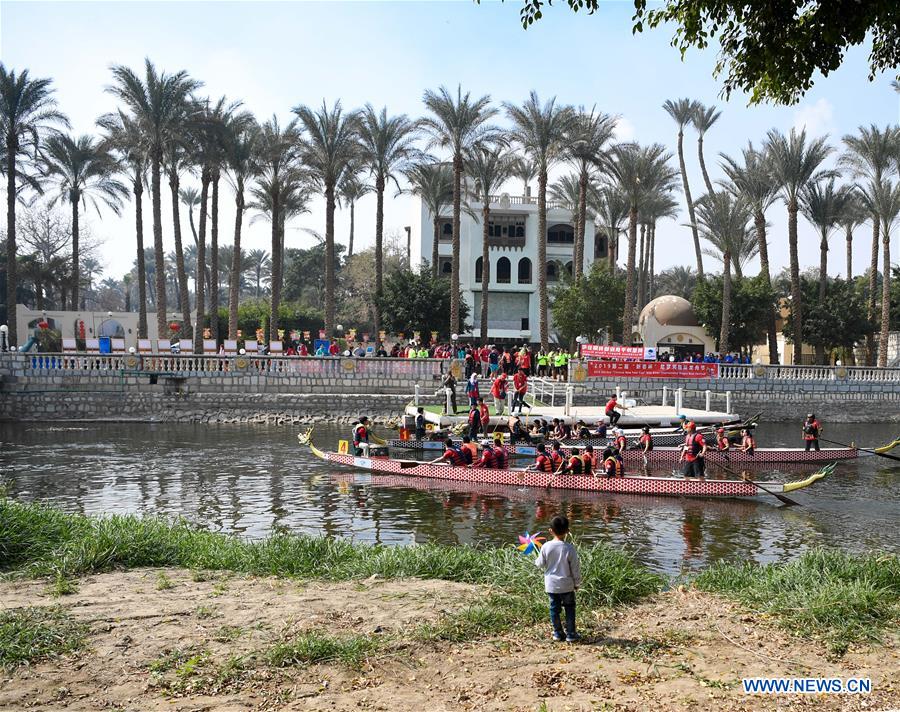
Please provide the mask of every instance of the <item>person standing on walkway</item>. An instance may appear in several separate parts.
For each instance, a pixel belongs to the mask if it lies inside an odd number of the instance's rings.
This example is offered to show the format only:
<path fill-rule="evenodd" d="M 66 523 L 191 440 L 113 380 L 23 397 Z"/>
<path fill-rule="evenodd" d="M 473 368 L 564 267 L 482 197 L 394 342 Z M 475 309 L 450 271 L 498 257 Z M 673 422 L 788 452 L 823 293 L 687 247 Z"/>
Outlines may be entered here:
<path fill-rule="evenodd" d="M 507 394 L 507 375 L 501 370 L 494 380 L 491 389 L 491 394 L 494 400 L 495 411 L 497 416 L 503 416 Z"/>
<path fill-rule="evenodd" d="M 449 371 L 443 376 L 442 385 L 445 391 L 445 396 L 449 396 L 450 401 L 453 413 L 452 414 L 456 415 L 457 411 L 456 388 L 457 382 L 451 371 Z M 447 398 L 445 397 L 443 405 L 443 413 L 447 415 Z"/>

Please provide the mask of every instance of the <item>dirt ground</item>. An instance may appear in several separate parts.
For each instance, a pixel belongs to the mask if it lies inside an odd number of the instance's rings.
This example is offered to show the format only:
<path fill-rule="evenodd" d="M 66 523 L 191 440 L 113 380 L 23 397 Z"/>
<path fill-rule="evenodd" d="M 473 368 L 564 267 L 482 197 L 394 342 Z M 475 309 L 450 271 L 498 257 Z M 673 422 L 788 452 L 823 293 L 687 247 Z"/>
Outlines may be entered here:
<path fill-rule="evenodd" d="M 476 587 L 437 581 L 367 581 L 341 584 L 292 582 L 286 580 L 146 569 L 81 578 L 75 593 L 54 599 L 44 581 L 0 582 L 0 608 L 61 605 L 91 627 L 86 649 L 75 655 L 0 674 L 0 709 L 5 710 L 321 710 L 501 710 L 505 711 L 622 710 L 886 710 L 900 707 L 900 647 L 896 638 L 875 649 L 852 650 L 840 660 L 829 660 L 824 647 L 779 632 L 766 621 L 716 597 L 689 590 L 672 590 L 633 607 L 595 616 L 597 634 L 576 645 L 552 643 L 547 625 L 473 643 L 419 643 L 408 634 L 423 623 L 436 622 L 480 597 Z M 355 669 L 337 662 L 284 668 L 271 667 L 259 652 L 303 629 L 344 636 L 355 633 L 387 643 Z M 741 693 L 740 678 L 754 676 L 872 677 L 874 692 L 868 695 L 808 695 L 748 696 Z"/>

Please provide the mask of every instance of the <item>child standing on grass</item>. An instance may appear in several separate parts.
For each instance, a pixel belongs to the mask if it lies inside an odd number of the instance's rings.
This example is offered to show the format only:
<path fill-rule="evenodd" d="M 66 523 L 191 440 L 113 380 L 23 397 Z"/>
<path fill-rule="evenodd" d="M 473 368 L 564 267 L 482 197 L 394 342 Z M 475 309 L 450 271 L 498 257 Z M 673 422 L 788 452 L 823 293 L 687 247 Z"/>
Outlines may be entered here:
<path fill-rule="evenodd" d="M 566 516 L 558 515 L 553 518 L 550 526 L 554 538 L 540 549 L 535 562 L 537 567 L 544 571 L 545 591 L 549 597 L 550 616 L 553 627 L 553 639 L 557 641 L 576 642 L 578 638 L 575 625 L 575 592 L 581 585 L 580 563 L 577 551 L 573 545 L 565 540 L 569 530 L 569 521 Z M 565 632 L 561 623 L 560 610 L 561 606 L 565 611 Z"/>

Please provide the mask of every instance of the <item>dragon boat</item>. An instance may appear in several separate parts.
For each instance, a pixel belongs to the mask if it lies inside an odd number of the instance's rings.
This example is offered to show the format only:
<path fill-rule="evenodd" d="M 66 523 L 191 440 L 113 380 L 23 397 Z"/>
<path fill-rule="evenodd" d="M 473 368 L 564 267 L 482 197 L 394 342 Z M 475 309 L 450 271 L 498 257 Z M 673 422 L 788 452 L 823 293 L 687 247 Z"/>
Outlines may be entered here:
<path fill-rule="evenodd" d="M 561 475 L 522 469 L 478 469 L 392 458 L 383 456 L 359 457 L 350 454 L 321 450 L 312 442 L 312 430 L 298 434 L 298 443 L 309 448 L 314 455 L 325 461 L 338 465 L 376 473 L 454 481 L 550 489 L 572 490 L 662 496 L 713 498 L 757 497 L 767 494 L 782 494 L 806 488 L 833 471 L 834 463 L 826 466 L 802 480 L 785 483 L 777 482 L 754 482 L 746 480 L 687 479 L 680 477 L 625 476 L 616 478 L 596 477 L 589 475 Z"/>

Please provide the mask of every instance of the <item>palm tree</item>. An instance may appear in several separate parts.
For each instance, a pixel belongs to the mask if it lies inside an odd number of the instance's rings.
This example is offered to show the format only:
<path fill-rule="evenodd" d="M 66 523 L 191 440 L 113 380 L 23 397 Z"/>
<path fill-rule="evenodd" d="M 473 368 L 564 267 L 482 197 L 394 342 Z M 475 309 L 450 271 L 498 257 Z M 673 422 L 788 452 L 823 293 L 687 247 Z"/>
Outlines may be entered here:
<path fill-rule="evenodd" d="M 348 170 L 340 181 L 337 191 L 338 199 L 341 204 L 350 208 L 350 224 L 347 257 L 352 257 L 354 249 L 355 225 L 355 206 L 360 199 L 372 191 L 372 186 L 360 179 L 359 172 L 355 170 Z"/>
<path fill-rule="evenodd" d="M 541 347 L 545 350 L 549 348 L 549 339 L 546 242 L 547 238 L 547 208 L 546 199 L 548 183 L 548 174 L 550 167 L 565 157 L 567 146 L 567 137 L 574 121 L 574 112 L 570 107 L 558 105 L 555 96 L 542 104 L 533 90 L 522 106 L 504 102 L 507 114 L 513 125 L 512 137 L 523 149 L 527 157 L 537 165 L 538 191 L 538 281 Z"/>
<path fill-rule="evenodd" d="M 790 257 L 791 289 L 791 313 L 795 337 L 794 364 L 800 364 L 802 355 L 802 296 L 800 285 L 797 228 L 797 216 L 799 209 L 799 199 L 802 187 L 811 181 L 817 181 L 830 176 L 832 172 L 820 170 L 820 166 L 833 149 L 827 145 L 827 136 L 808 141 L 805 129 L 798 133 L 793 128 L 787 138 L 775 129 L 768 131 L 766 143 L 767 162 L 782 199 L 788 209 L 788 233 Z"/>
<path fill-rule="evenodd" d="M 660 143 L 644 147 L 632 143 L 616 145 L 611 152 L 612 160 L 609 167 L 609 178 L 616 189 L 622 193 L 629 210 L 628 249 L 625 302 L 623 313 L 623 326 L 622 343 L 627 345 L 631 344 L 634 319 L 635 262 L 638 220 L 640 207 L 644 205 L 648 197 L 658 192 L 666 192 L 674 189 L 677 173 L 667 165 L 671 156 Z"/>
<path fill-rule="evenodd" d="M 450 296 L 450 333 L 458 333 L 460 326 L 460 289 L 459 272 L 460 250 L 460 219 L 462 207 L 462 178 L 464 157 L 474 145 L 492 138 L 496 131 L 486 123 L 496 114 L 496 109 L 490 106 L 490 97 L 486 95 L 474 100 L 468 92 L 463 96 L 460 85 L 455 98 L 446 87 L 442 87 L 436 92 L 425 90 L 423 102 L 432 115 L 422 119 L 421 126 L 430 135 L 429 148 L 437 146 L 448 149 L 452 156 L 453 180 L 452 215 L 452 260 Z"/>
<path fill-rule="evenodd" d="M 840 163 L 849 169 L 852 175 L 871 196 L 878 190 L 884 178 L 890 175 L 895 166 L 895 157 L 900 149 L 900 129 L 889 126 L 882 130 L 873 124 L 868 128 L 860 126 L 858 136 L 846 134 L 842 139 L 847 151 L 840 157 Z M 872 242 L 867 315 L 872 322 L 875 318 L 878 265 L 880 220 L 878 215 L 873 212 L 869 214 L 872 222 Z M 874 333 L 867 338 L 867 365 L 875 365 L 875 350 Z M 889 266 L 885 265 L 884 272 L 889 271 Z"/>
<path fill-rule="evenodd" d="M 518 157 L 515 161 L 512 177 L 522 181 L 523 185 L 523 190 L 522 194 L 523 200 L 530 196 L 530 182 L 537 174 L 537 167 L 534 162 L 525 157 Z"/>
<path fill-rule="evenodd" d="M 662 219 L 678 217 L 679 204 L 672 196 L 671 191 L 663 189 L 652 193 L 647 196 L 640 210 L 640 217 L 646 227 L 646 239 L 645 252 L 642 256 L 642 267 L 639 274 L 638 303 L 640 309 L 649 300 L 653 290 L 655 263 L 655 235 L 657 222 Z"/>
<path fill-rule="evenodd" d="M 587 208 L 589 198 L 591 178 L 597 167 L 605 162 L 604 153 L 606 146 L 613 136 L 617 121 L 614 117 L 592 110 L 588 113 L 582 107 L 574 114 L 566 142 L 566 157 L 574 163 L 577 171 L 578 197 L 575 213 L 574 278 L 577 280 L 583 273 Z"/>
<path fill-rule="evenodd" d="M 478 198 L 482 205 L 482 260 L 480 337 L 483 342 L 488 338 L 488 309 L 490 270 L 489 241 L 490 215 L 490 198 L 511 175 L 513 167 L 514 158 L 507 152 L 502 144 L 494 145 L 480 144 L 474 148 L 465 163 L 466 174 L 476 181 L 480 194 Z"/>
<path fill-rule="evenodd" d="M 188 210 L 189 224 L 193 239 L 193 245 L 184 249 L 185 268 L 187 273 L 194 273 L 195 295 L 195 308 L 199 302 L 210 289 L 209 272 L 205 265 L 202 275 L 198 270 L 199 237 L 193 211 L 201 206 L 201 192 L 193 187 L 180 188 L 179 194 L 180 200 Z M 198 278 L 202 281 L 203 285 L 198 285 Z M 200 311 L 198 307 L 198 316 Z"/>
<path fill-rule="evenodd" d="M 187 105 L 184 106 L 185 115 L 182 119 L 182 130 L 178 133 L 172 132 L 164 148 L 164 162 L 170 190 L 175 248 L 175 269 L 177 277 L 177 291 L 179 308 L 182 313 L 182 333 L 186 336 L 193 336 L 193 327 L 191 322 L 189 289 L 185 265 L 180 216 L 180 173 L 187 168 L 190 156 L 190 139 L 185 130 Z"/>
<path fill-rule="evenodd" d="M 313 181 L 325 197 L 326 209 L 325 242 L 325 281 L 324 318 L 326 335 L 334 334 L 335 318 L 335 273 L 334 218 L 336 203 L 336 187 L 347 169 L 352 165 L 359 154 L 358 131 L 360 123 L 358 115 L 354 112 L 344 113 L 340 101 L 336 101 L 330 110 L 324 100 L 319 110 L 302 105 L 293 108 L 305 133 L 301 146 L 301 157 Z"/>
<path fill-rule="evenodd" d="M 624 194 L 615 185 L 606 185 L 598 188 L 598 207 L 597 214 L 601 227 L 606 231 L 608 238 L 608 263 L 611 274 L 615 272 L 618 253 L 618 239 L 621 232 L 623 223 L 629 218 L 630 209 Z"/>
<path fill-rule="evenodd" d="M 245 196 L 245 186 L 247 181 L 255 177 L 258 173 L 257 148 L 259 141 L 259 127 L 254 120 L 237 120 L 233 117 L 226 123 L 225 142 L 225 159 L 229 178 L 235 193 L 235 215 L 234 234 L 229 282 L 228 339 L 237 339 L 238 311 L 242 270 L 242 254 L 241 239 L 243 215 L 246 209 Z"/>
<path fill-rule="evenodd" d="M 900 183 L 894 185 L 889 179 L 883 178 L 879 184 L 865 186 L 859 190 L 862 202 L 869 214 L 877 216 L 882 243 L 884 268 L 882 278 L 881 324 L 879 340 L 877 366 L 882 367 L 887 366 L 887 349 L 890 330 L 890 232 L 900 216 Z"/>
<path fill-rule="evenodd" d="M 560 177 L 553 183 L 549 186 L 548 191 L 549 197 L 551 202 L 577 215 L 580 193 L 579 178 L 578 174 L 567 174 Z M 589 192 L 592 187 L 596 193 L 596 184 L 589 185 Z"/>
<path fill-rule="evenodd" d="M 732 192 L 746 203 L 752 212 L 760 260 L 760 272 L 768 289 L 772 287 L 766 230 L 767 226 L 765 214 L 776 198 L 778 187 L 767 164 L 765 153 L 756 150 L 749 141 L 747 148 L 742 150 L 743 164 L 721 153 L 721 166 L 729 181 L 724 187 Z M 767 336 L 770 365 L 779 363 L 779 358 L 775 316 L 775 311 L 773 307 L 767 321 Z"/>
<path fill-rule="evenodd" d="M 165 334 L 167 329 L 165 283 L 165 256 L 162 237 L 161 202 L 161 177 L 164 149 L 171 135 L 180 131 L 185 107 L 191 93 L 200 87 L 201 83 L 190 78 L 184 70 L 171 74 L 157 71 L 148 58 L 145 62 L 145 75 L 143 80 L 131 69 L 121 65 L 113 65 L 113 84 L 106 89 L 124 103 L 143 136 L 150 165 L 157 303 L 156 305 L 158 334 Z"/>
<path fill-rule="evenodd" d="M 262 281 L 271 276 L 271 261 L 267 252 L 262 249 L 255 249 L 249 251 L 246 255 L 244 262 L 245 267 L 249 272 L 255 287 L 255 297 L 259 299 L 262 294 Z"/>
<path fill-rule="evenodd" d="M 410 185 L 409 190 L 420 198 L 432 217 L 433 225 L 433 240 L 431 256 L 431 271 L 434 278 L 438 277 L 438 253 L 440 234 L 440 223 L 441 213 L 452 203 L 453 195 L 453 173 L 450 164 L 423 160 L 406 167 L 406 177 Z"/>
<path fill-rule="evenodd" d="M 743 244 L 751 241 L 749 230 L 750 211 L 740 198 L 734 197 L 730 192 L 705 194 L 697 203 L 696 208 L 699 228 L 703 237 L 720 253 L 723 264 L 723 285 L 721 327 L 719 339 L 719 351 L 725 353 L 730 352 L 731 304 L 731 291 L 732 287 L 731 264 L 733 258 L 740 253 Z"/>
<path fill-rule="evenodd" d="M 708 193 L 712 194 L 714 190 L 707 171 L 703 151 L 703 143 L 705 134 L 717 121 L 721 117 L 721 112 L 717 110 L 715 106 L 705 107 L 702 103 L 696 102 L 695 109 L 691 122 L 698 133 L 698 148 L 699 162 L 704 180 Z"/>
<path fill-rule="evenodd" d="M 378 113 L 371 104 L 367 104 L 359 116 L 358 132 L 361 163 L 373 176 L 376 198 L 375 252 L 374 332 L 378 334 L 381 327 L 381 315 L 380 304 L 382 299 L 383 281 L 384 191 L 389 181 L 393 181 L 399 190 L 396 173 L 402 171 L 417 152 L 413 144 L 416 137 L 417 127 L 405 114 L 389 117 L 385 107 Z"/>
<path fill-rule="evenodd" d="M 690 300 L 692 296 L 697 283 L 696 275 L 690 266 L 674 266 L 660 273 L 653 296 L 674 295 Z"/>
<path fill-rule="evenodd" d="M 131 171 L 131 190 L 134 197 L 137 258 L 138 308 L 139 313 L 138 324 L 138 338 L 147 338 L 147 312 L 146 271 L 144 259 L 143 226 L 143 209 L 142 198 L 146 176 L 147 162 L 143 139 L 138 124 L 120 110 L 101 117 L 97 122 L 106 132 L 104 143 L 119 155 L 120 159 Z M 126 293 L 127 311 L 130 311 L 130 286 Z"/>
<path fill-rule="evenodd" d="M 77 310 L 79 302 L 78 294 L 80 281 L 79 262 L 79 222 L 81 205 L 91 204 L 98 212 L 100 203 L 105 204 L 118 216 L 122 210 L 122 198 L 128 193 L 126 186 L 115 177 L 118 167 L 109 150 L 90 136 L 85 135 L 74 138 L 68 135 L 54 135 L 47 140 L 42 152 L 43 173 L 57 186 L 58 195 L 50 201 L 51 207 L 58 200 L 68 202 L 72 211 L 71 228 L 72 232 L 71 303 Z"/>
<path fill-rule="evenodd" d="M 257 208 L 269 217 L 271 228 L 271 262 L 269 340 L 277 339 L 278 315 L 282 278 L 281 267 L 284 223 L 286 219 L 286 204 L 290 195 L 298 190 L 297 186 L 302 180 L 302 173 L 299 167 L 298 158 L 300 135 L 295 119 L 283 128 L 274 116 L 261 126 L 259 140 L 259 157 L 260 175 L 253 190 Z"/>
<path fill-rule="evenodd" d="M 699 106 L 698 102 L 684 98 L 676 101 L 668 100 L 663 104 L 663 108 L 678 125 L 677 146 L 682 182 L 689 215 L 694 243 L 697 266 L 697 276 L 701 281 L 704 277 L 702 255 L 693 202 L 691 197 L 683 149 L 683 140 L 684 128 L 687 124 L 692 122 Z"/>
<path fill-rule="evenodd" d="M 846 205 L 839 222 L 840 226 L 844 228 L 845 233 L 846 251 L 846 273 L 848 282 L 853 279 L 852 254 L 853 233 L 856 228 L 864 223 L 869 218 L 861 199 L 857 187 L 853 186 L 848 194 Z"/>
<path fill-rule="evenodd" d="M 50 79 L 32 79 L 27 69 L 17 74 L 14 70 L 7 70 L 4 64 L 0 61 L 0 129 L 5 149 L 3 168 L 6 178 L 7 218 L 6 241 L 6 295 L 8 331 L 8 343 L 16 344 L 17 334 L 15 312 L 17 283 L 16 274 L 16 201 L 19 195 L 20 182 L 30 182 L 32 187 L 38 187 L 38 183 L 29 181 L 23 164 L 36 154 L 45 135 L 54 131 L 57 124 L 68 127 L 68 120 L 57 108 Z"/>

